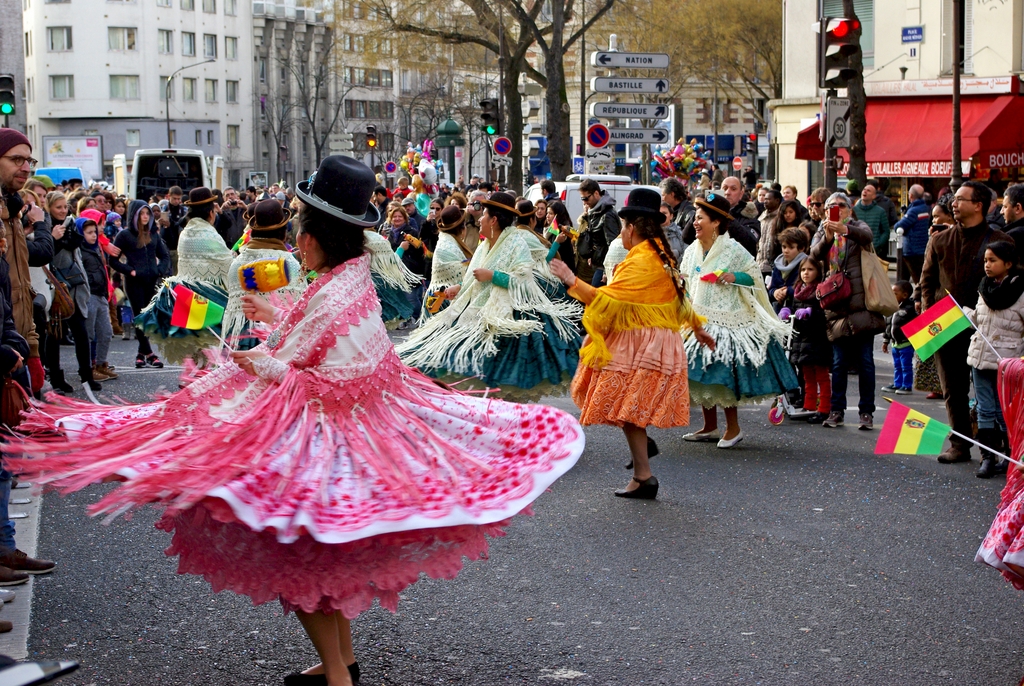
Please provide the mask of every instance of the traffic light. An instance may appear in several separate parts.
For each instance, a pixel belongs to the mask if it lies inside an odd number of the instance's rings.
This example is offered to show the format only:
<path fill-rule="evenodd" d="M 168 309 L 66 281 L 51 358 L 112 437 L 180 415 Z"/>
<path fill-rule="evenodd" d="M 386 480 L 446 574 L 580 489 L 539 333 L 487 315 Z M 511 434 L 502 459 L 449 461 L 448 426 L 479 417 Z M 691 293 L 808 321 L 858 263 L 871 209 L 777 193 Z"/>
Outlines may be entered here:
<path fill-rule="evenodd" d="M 861 22 L 856 19 L 826 17 L 821 20 L 819 30 L 819 52 L 818 67 L 819 87 L 827 89 L 836 88 L 845 88 L 849 80 L 855 77 L 857 72 L 852 65 L 853 58 L 860 53 L 859 39 L 861 30 Z"/>
<path fill-rule="evenodd" d="M 0 115 L 14 115 L 16 112 L 15 77 L 11 74 L 0 74 Z"/>
<path fill-rule="evenodd" d="M 480 102 L 481 111 L 480 116 L 482 123 L 481 130 L 489 135 L 496 135 L 501 133 L 500 116 L 497 99 L 485 99 Z"/>
<path fill-rule="evenodd" d="M 377 133 L 375 125 L 367 125 L 366 129 L 367 145 L 371 150 L 375 149 L 377 145 Z"/>
<path fill-rule="evenodd" d="M 749 133 L 746 138 L 746 146 L 749 153 L 756 154 L 758 149 L 758 135 L 755 131 L 754 133 Z"/>

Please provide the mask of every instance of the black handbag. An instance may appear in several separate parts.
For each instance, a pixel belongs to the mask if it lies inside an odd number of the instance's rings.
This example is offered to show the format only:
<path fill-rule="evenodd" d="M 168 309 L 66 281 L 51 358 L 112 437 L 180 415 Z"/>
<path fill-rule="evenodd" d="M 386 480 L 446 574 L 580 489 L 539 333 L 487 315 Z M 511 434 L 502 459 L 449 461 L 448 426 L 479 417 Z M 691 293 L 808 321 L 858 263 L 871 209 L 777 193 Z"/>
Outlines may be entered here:
<path fill-rule="evenodd" d="M 582 259 L 591 259 L 595 254 L 595 250 L 593 244 L 593 240 L 588 227 L 588 230 L 580 232 L 577 238 L 576 245 L 576 254 Z"/>
<path fill-rule="evenodd" d="M 51 266 L 51 270 L 56 279 L 66 286 L 70 290 L 77 286 L 86 285 L 86 279 L 81 270 L 76 268 L 78 266 L 73 264 L 68 269 L 61 269 Z"/>

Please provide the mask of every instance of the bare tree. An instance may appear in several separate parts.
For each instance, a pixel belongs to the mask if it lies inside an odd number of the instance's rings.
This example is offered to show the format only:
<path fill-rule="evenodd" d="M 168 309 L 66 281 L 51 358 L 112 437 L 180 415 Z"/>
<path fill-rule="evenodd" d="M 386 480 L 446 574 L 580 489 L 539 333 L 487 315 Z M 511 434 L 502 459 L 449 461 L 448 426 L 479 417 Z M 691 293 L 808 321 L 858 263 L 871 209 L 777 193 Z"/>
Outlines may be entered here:
<path fill-rule="evenodd" d="M 295 111 L 295 103 L 289 94 L 280 92 L 268 92 L 257 97 L 260 106 L 261 120 L 266 130 L 274 141 L 273 158 L 273 179 L 279 179 L 284 178 L 284 171 L 281 157 L 281 153 L 288 133 L 294 126 L 296 122 Z"/>
<path fill-rule="evenodd" d="M 301 59 L 279 60 L 280 65 L 289 70 L 295 83 L 294 105 L 296 118 L 301 122 L 303 128 L 311 137 L 315 152 L 315 164 L 319 165 L 327 149 L 330 135 L 337 130 L 344 129 L 343 109 L 345 98 L 351 90 L 351 85 L 345 85 L 345 67 L 339 57 L 335 31 L 328 29 L 325 33 L 308 32 Z"/>

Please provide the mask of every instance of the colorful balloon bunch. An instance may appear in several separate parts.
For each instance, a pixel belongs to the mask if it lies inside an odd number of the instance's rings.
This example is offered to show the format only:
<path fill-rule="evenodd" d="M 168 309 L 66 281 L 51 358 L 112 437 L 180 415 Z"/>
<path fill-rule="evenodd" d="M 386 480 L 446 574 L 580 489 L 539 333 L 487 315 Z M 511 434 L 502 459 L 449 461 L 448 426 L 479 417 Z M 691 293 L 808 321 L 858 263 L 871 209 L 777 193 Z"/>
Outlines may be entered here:
<path fill-rule="evenodd" d="M 415 180 L 417 176 L 421 178 L 424 187 L 422 191 L 431 197 L 436 197 L 439 190 L 437 186 L 438 172 L 437 164 L 432 159 L 432 154 L 434 147 L 432 140 L 426 140 L 423 144 L 415 147 L 409 141 L 405 157 L 399 161 L 400 168 Z"/>
<path fill-rule="evenodd" d="M 710 152 L 694 138 L 688 144 L 681 137 L 674 148 L 661 150 L 654 154 L 650 163 L 653 173 L 662 179 L 672 176 L 697 181 L 700 173 L 711 167 Z"/>

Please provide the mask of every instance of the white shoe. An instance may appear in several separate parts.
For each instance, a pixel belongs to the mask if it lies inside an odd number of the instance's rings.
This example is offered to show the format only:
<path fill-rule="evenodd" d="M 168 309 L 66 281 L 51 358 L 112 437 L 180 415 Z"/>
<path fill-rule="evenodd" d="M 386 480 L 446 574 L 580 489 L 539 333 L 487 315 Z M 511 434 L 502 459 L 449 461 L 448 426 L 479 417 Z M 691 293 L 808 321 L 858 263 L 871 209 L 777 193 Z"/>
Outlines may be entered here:
<path fill-rule="evenodd" d="M 13 591 L 4 589 L 0 589 L 0 603 L 7 603 L 12 602 L 15 598 L 17 594 Z"/>
<path fill-rule="evenodd" d="M 724 439 L 718 440 L 717 447 L 721 449 L 726 449 L 731 448 L 738 444 L 743 438 L 743 434 L 742 429 L 734 438 L 729 440 Z"/>
<path fill-rule="evenodd" d="M 715 442 L 719 440 L 719 436 L 716 430 L 715 432 L 696 432 L 688 433 L 683 436 L 683 440 L 691 442 Z"/>

